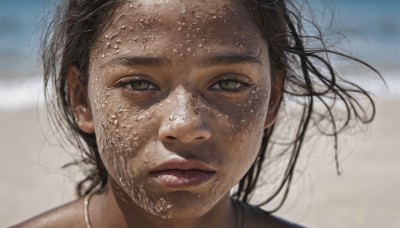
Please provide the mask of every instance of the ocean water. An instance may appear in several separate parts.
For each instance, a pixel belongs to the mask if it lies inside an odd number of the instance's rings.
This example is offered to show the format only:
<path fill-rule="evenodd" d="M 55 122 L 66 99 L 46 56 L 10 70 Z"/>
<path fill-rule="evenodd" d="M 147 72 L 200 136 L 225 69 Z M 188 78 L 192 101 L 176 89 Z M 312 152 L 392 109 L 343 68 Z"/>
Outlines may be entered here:
<path fill-rule="evenodd" d="M 368 82 L 361 80 L 367 88 L 379 97 L 400 99 L 400 81 L 400 0 L 309 0 L 311 4 L 317 11 L 324 12 L 324 8 L 328 6 L 334 8 L 337 25 L 335 29 L 347 36 L 349 42 L 341 44 L 342 48 L 365 60 L 380 69 L 387 82 L 389 89 L 372 77 Z M 42 28 L 40 24 L 45 12 L 45 5 L 52 4 L 56 1 L 44 0 L 0 0 L 0 110 L 12 110 L 31 107 L 42 103 L 43 97 L 40 93 L 40 71 L 34 70 L 38 63 L 37 54 L 39 43 L 40 32 Z M 358 80 L 356 75 L 353 80 Z M 320 20 L 324 21 L 323 15 Z"/>
<path fill-rule="evenodd" d="M 40 21 L 43 16 L 44 0 L 0 0 L 0 66 L 1 70 L 13 70 L 13 68 L 23 65 L 32 65 L 36 62 L 37 48 L 39 43 L 37 38 L 41 35 L 38 31 Z"/>

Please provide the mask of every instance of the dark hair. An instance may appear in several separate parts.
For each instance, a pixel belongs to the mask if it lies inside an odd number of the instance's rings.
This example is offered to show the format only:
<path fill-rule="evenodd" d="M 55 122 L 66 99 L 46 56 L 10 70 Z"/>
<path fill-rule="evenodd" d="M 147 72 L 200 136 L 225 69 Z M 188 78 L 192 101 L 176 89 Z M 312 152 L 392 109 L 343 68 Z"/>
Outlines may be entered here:
<path fill-rule="evenodd" d="M 336 72 L 328 58 L 332 54 L 344 57 L 362 64 L 379 74 L 376 70 L 366 63 L 348 55 L 330 49 L 326 47 L 318 26 L 309 21 L 318 33 L 314 36 L 307 35 L 303 24 L 305 20 L 301 15 L 295 3 L 289 0 L 241 0 L 249 12 L 252 19 L 261 31 L 269 45 L 271 69 L 274 80 L 278 80 L 279 75 L 283 76 L 285 82 L 283 98 L 295 99 L 302 107 L 302 111 L 294 138 L 284 151 L 289 154 L 289 161 L 284 173 L 282 180 L 274 193 L 261 204 L 266 204 L 276 197 L 279 193 L 283 192 L 283 197 L 276 209 L 280 208 L 288 195 L 297 161 L 311 123 L 315 125 L 321 134 L 333 137 L 336 163 L 338 163 L 337 152 L 338 136 L 349 124 L 352 119 L 366 123 L 371 122 L 375 114 L 375 108 L 374 103 L 366 91 L 342 77 Z M 76 66 L 80 73 L 79 79 L 83 86 L 83 91 L 87 90 L 88 76 L 88 69 L 91 48 L 101 32 L 107 27 L 108 20 L 125 1 L 119 0 L 65 0 L 60 4 L 52 17 L 42 40 L 42 58 L 44 69 L 44 76 L 46 99 L 47 105 L 54 124 L 62 129 L 70 142 L 82 151 L 81 158 L 72 164 L 80 165 L 84 164 L 89 166 L 86 178 L 79 183 L 76 188 L 78 196 L 86 195 L 98 188 L 104 187 L 107 182 L 107 172 L 99 156 L 95 134 L 88 134 L 80 130 L 75 121 L 71 107 L 66 80 L 67 69 L 72 65 Z M 258 179 L 264 163 L 267 152 L 273 144 L 271 140 L 274 130 L 274 126 L 265 130 L 257 158 L 247 173 L 241 180 L 233 197 L 238 200 L 247 202 L 256 188 Z M 334 116 L 333 110 L 336 105 L 345 105 L 345 115 L 344 120 Z M 359 101 L 360 95 L 365 97 L 372 108 L 370 112 Z M 322 112 L 315 109 L 317 103 L 324 108 Z M 84 100 L 88 98 L 84 92 L 79 99 Z M 322 122 L 330 126 L 321 128 Z M 315 41 L 319 41 L 320 47 L 316 47 Z"/>

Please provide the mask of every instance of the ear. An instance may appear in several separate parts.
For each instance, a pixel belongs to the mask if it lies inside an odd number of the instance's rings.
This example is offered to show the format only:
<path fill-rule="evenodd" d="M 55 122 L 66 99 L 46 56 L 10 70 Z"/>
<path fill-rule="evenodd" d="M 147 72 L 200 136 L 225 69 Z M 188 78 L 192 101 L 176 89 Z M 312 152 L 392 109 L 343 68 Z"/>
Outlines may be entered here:
<path fill-rule="evenodd" d="M 70 65 L 67 71 L 67 76 L 68 96 L 70 103 L 75 122 L 82 131 L 89 134 L 94 132 L 93 116 L 91 110 L 90 105 L 87 101 L 86 96 L 87 98 L 87 92 L 84 88 L 79 78 L 80 73 L 76 66 Z"/>
<path fill-rule="evenodd" d="M 264 125 L 264 129 L 269 128 L 276 122 L 282 99 L 283 90 L 284 84 L 284 80 L 286 75 L 286 71 L 282 70 L 279 70 L 275 76 L 276 78 L 272 79 L 271 82 L 271 92 L 269 100 L 267 116 L 266 117 Z"/>

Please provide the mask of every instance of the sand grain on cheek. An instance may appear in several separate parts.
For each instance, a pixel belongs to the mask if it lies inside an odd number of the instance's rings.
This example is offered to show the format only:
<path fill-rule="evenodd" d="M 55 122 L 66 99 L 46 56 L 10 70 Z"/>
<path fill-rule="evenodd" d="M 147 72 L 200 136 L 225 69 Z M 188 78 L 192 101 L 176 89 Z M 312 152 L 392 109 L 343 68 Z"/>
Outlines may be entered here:
<path fill-rule="evenodd" d="M 224 118 L 218 121 L 227 121 L 227 125 L 221 127 L 221 134 L 225 136 L 226 145 L 230 145 L 231 151 L 228 162 L 237 163 L 237 169 L 244 174 L 254 161 L 258 153 L 264 128 L 264 121 L 266 116 L 268 101 L 267 103 L 268 95 L 264 87 L 260 87 L 251 91 L 249 98 L 240 103 L 238 103 L 234 109 L 230 110 L 231 114 L 225 114 Z"/>
<path fill-rule="evenodd" d="M 152 214 L 166 217 L 170 216 L 169 210 L 172 206 L 168 204 L 164 198 L 148 194 L 141 179 L 141 175 L 143 175 L 143 163 L 150 157 L 154 156 L 145 148 L 149 146 L 155 146 L 151 136 L 155 134 L 153 129 L 146 126 L 155 126 L 157 119 L 155 116 L 156 109 L 152 108 L 141 110 L 133 105 L 128 101 L 121 100 L 120 91 L 117 89 L 109 89 L 104 86 L 101 77 L 96 77 L 91 81 L 92 85 L 90 90 L 95 126 L 96 138 L 100 155 L 109 174 L 123 191 L 140 207 Z M 122 199 L 125 201 L 131 201 L 128 199 Z"/>
<path fill-rule="evenodd" d="M 223 112 L 217 114 L 218 117 L 224 117 L 222 120 L 228 121 L 229 128 L 221 128 L 221 131 L 224 132 L 224 135 L 231 135 L 233 134 L 228 132 L 232 132 L 240 137 L 243 133 L 247 134 L 251 134 L 252 137 L 259 135 L 259 131 L 262 130 L 262 126 L 264 122 L 267 112 L 268 100 L 268 95 L 263 86 L 252 90 L 250 96 L 246 99 L 238 103 L 234 106 L 223 110 Z"/>

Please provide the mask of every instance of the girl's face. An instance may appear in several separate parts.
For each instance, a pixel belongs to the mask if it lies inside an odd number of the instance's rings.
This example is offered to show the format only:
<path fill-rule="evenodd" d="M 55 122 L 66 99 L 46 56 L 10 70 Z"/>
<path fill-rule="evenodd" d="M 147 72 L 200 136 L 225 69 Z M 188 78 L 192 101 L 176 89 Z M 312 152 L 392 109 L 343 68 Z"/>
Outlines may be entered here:
<path fill-rule="evenodd" d="M 89 97 L 94 127 L 101 158 L 112 180 L 110 184 L 120 188 L 132 199 L 135 205 L 154 215 L 177 218 L 204 215 L 240 181 L 254 161 L 259 149 L 264 128 L 270 124 L 266 119 L 270 119 L 268 109 L 271 92 L 271 79 L 267 44 L 240 4 L 231 0 L 209 1 L 171 0 L 167 1 L 153 1 L 139 0 L 127 4 L 120 8 L 110 24 L 98 39 L 91 53 L 89 80 Z"/>

